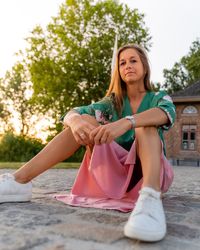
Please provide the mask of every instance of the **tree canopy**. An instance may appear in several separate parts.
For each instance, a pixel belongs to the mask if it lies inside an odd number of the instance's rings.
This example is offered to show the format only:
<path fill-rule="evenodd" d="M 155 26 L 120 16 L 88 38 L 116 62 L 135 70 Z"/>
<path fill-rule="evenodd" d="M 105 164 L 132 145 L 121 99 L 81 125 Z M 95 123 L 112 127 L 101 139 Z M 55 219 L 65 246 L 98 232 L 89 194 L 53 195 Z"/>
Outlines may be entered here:
<path fill-rule="evenodd" d="M 20 125 L 20 135 L 28 135 L 30 129 L 33 124 L 31 121 L 31 117 L 37 114 L 36 108 L 31 102 L 31 90 L 32 84 L 28 79 L 27 70 L 25 69 L 25 65 L 21 62 L 17 62 L 12 68 L 11 70 L 6 72 L 4 79 L 1 79 L 0 83 L 1 99 L 1 116 L 0 116 L 5 123 L 4 126 L 4 130 L 6 131 L 10 130 L 14 132 L 15 128 L 14 124 L 11 124 L 10 120 L 14 118 L 18 118 L 18 121 Z"/>
<path fill-rule="evenodd" d="M 30 111 L 29 107 L 35 108 L 44 114 L 50 110 L 53 118 L 58 121 L 60 116 L 74 106 L 86 105 L 99 99 L 104 96 L 109 85 L 111 72 L 111 63 L 116 30 L 117 28 L 119 35 L 118 46 L 128 43 L 137 43 L 149 50 L 150 46 L 151 37 L 144 21 L 144 14 L 140 13 L 137 9 L 130 9 L 126 4 L 122 4 L 117 1 L 111 0 L 98 1 L 90 0 L 66 0 L 60 7 L 59 11 L 57 16 L 52 19 L 45 29 L 40 26 L 36 26 L 27 38 L 27 47 L 23 55 L 23 63 L 19 63 L 9 72 L 2 81 L 9 83 L 10 90 L 1 88 L 4 94 L 9 93 L 9 98 L 12 99 L 13 105 L 18 107 L 18 112 L 21 106 L 21 117 L 30 117 L 22 112 L 27 109 Z M 30 82 L 33 93 L 31 100 L 26 101 L 25 94 L 25 90 L 20 92 L 19 86 L 22 88 L 28 86 Z M 23 102 L 18 101 L 20 93 Z M 57 132 L 62 128 L 56 127 Z M 26 81 L 23 76 L 27 76 Z"/>
<path fill-rule="evenodd" d="M 163 73 L 164 73 L 165 80 L 164 84 L 165 90 L 166 88 L 169 93 L 177 92 L 176 91 L 183 89 L 189 85 L 192 84 L 200 79 L 200 41 L 198 38 L 197 40 L 193 42 L 191 46 L 187 55 L 182 57 L 179 62 L 176 62 L 172 68 L 173 69 L 167 70 L 169 69 L 164 69 Z"/>
<path fill-rule="evenodd" d="M 37 25 L 33 31 L 30 37 L 26 38 L 29 44 L 27 51 L 27 56 L 29 63 L 29 67 L 34 93 L 33 98 L 44 110 L 51 109 L 55 110 L 55 118 L 72 107 L 79 105 L 87 104 L 100 98 L 105 95 L 110 79 L 112 55 L 116 28 L 119 30 L 119 45 L 136 42 L 142 45 L 148 49 L 150 46 L 150 36 L 143 19 L 144 15 L 139 13 L 137 9 L 133 10 L 129 9 L 127 5 L 120 4 L 116 1 L 110 0 L 103 1 L 83 0 L 67 0 L 60 8 L 58 16 L 53 18 L 52 22 L 48 25 L 46 31 Z"/>

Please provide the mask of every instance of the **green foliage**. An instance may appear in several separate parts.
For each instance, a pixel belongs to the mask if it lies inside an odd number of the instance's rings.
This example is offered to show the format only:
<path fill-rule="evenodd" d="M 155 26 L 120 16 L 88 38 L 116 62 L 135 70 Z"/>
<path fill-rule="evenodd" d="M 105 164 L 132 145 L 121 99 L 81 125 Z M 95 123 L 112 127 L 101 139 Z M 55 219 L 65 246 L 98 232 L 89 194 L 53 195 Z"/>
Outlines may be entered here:
<path fill-rule="evenodd" d="M 28 161 L 41 151 L 45 145 L 38 139 L 31 138 L 26 136 L 19 135 L 15 135 L 11 132 L 7 132 L 1 139 L 0 144 L 0 162 L 26 162 Z M 85 147 L 82 147 L 74 153 L 71 157 L 65 160 L 65 162 L 81 162 L 83 158 L 85 151 Z"/>
<path fill-rule="evenodd" d="M 32 116 L 37 114 L 35 106 L 30 102 L 30 96 L 32 84 L 30 82 L 28 77 L 28 73 L 25 64 L 21 62 L 17 62 L 10 71 L 7 71 L 5 77 L 0 81 L 1 101 L 0 110 L 1 108 L 1 117 L 4 121 L 6 125 L 9 123 L 11 118 L 14 118 L 14 114 L 16 114 L 18 118 L 20 125 L 20 134 L 24 135 L 28 134 L 31 126 L 33 125 L 30 120 Z M 4 126 L 4 130 L 6 131 L 11 129 L 14 130 L 14 126 L 9 126 Z"/>
<path fill-rule="evenodd" d="M 56 164 L 53 168 L 58 169 L 75 169 L 79 168 L 80 164 L 79 162 L 64 162 Z M 0 162 L 0 169 L 17 169 L 21 167 L 26 163 L 24 162 Z"/>
<path fill-rule="evenodd" d="M 5 134 L 1 140 L 0 143 L 0 161 L 3 162 L 9 161 L 18 162 L 25 162 L 29 160 L 37 154 L 44 146 L 40 140 L 26 137 L 21 135 L 19 136 L 10 132 L 6 134 Z"/>
<path fill-rule="evenodd" d="M 81 147 L 70 157 L 63 162 L 81 162 L 83 158 L 85 151 L 85 147 L 83 146 Z M 51 133 L 48 137 L 47 140 L 47 142 L 49 142 L 55 137 L 57 133 L 54 132 L 56 131 L 51 128 L 50 129 Z M 55 127 L 58 129 L 56 130 L 62 130 L 63 126 L 62 127 L 62 128 Z M 61 123 L 57 124 L 60 125 L 60 124 Z"/>
<path fill-rule="evenodd" d="M 1 139 L 0 144 L 0 162 L 26 162 L 28 161 L 41 151 L 45 145 L 38 139 L 31 138 L 26 136 L 19 135 L 15 135 L 11 132 L 7 132 Z M 65 162 L 81 162 L 83 158 L 85 151 L 85 147 L 82 147 L 76 151 L 71 157 L 65 160 Z"/>
<path fill-rule="evenodd" d="M 10 123 L 9 119 L 11 115 L 11 113 L 7 108 L 7 106 L 4 99 L 3 98 L 3 94 L 4 93 L 0 92 L 0 117 L 1 127 L 5 130 L 12 130 L 12 125 Z M 2 85 L 3 87 L 3 81 L 4 80 L 0 79 L 0 90 Z"/>
<path fill-rule="evenodd" d="M 85 147 L 80 147 L 73 155 L 64 161 L 65 162 L 81 162 L 83 158 L 85 151 Z"/>
<path fill-rule="evenodd" d="M 14 125 L 10 123 L 16 113 L 20 122 L 20 134 L 24 136 L 29 134 L 32 131 L 35 124 L 31 119 L 34 115 L 39 117 L 39 114 L 49 115 L 55 120 L 55 124 L 49 130 L 50 137 L 63 129 L 58 119 L 71 108 L 77 106 L 85 105 L 98 100 L 104 96 L 110 82 L 111 64 L 116 29 L 118 29 L 119 37 L 118 46 L 128 43 L 137 43 L 143 46 L 148 50 L 150 47 L 150 42 L 151 38 L 148 30 L 145 26 L 143 14 L 139 13 L 137 9 L 132 10 L 126 5 L 114 0 L 95 1 L 93 0 L 66 0 L 60 7 L 59 13 L 52 20 L 44 30 L 41 26 L 36 26 L 29 37 L 27 37 L 27 47 L 24 52 L 19 51 L 18 55 L 20 59 L 6 74 L 4 78 L 0 80 L 0 115 L 1 123 L 5 131 L 15 130 Z M 28 95 L 32 91 L 34 95 Z"/>
<path fill-rule="evenodd" d="M 172 69 L 168 70 L 169 69 L 164 69 L 163 73 L 164 73 L 165 80 L 164 85 L 165 89 L 170 93 L 173 93 L 182 89 L 183 89 L 189 85 L 192 84 L 200 79 L 200 42 L 198 38 L 197 40 L 193 42 L 188 54 L 185 56 L 181 58 L 180 62 L 176 62 L 173 67 Z"/>
<path fill-rule="evenodd" d="M 188 73 L 188 76 L 189 84 L 193 83 L 198 80 L 200 79 L 200 41 L 199 39 L 193 42 L 189 52 L 187 56 L 183 57 L 181 60 L 182 63 L 185 67 Z"/>
<path fill-rule="evenodd" d="M 165 89 L 170 93 L 176 92 L 188 86 L 189 82 L 189 78 L 188 73 L 182 63 L 175 63 L 172 69 L 170 70 L 164 69 L 163 73 L 164 73 L 165 80 L 164 85 Z"/>
<path fill-rule="evenodd" d="M 57 121 L 61 115 L 71 108 L 75 106 L 85 105 L 97 100 L 104 96 L 110 80 L 111 66 L 111 61 L 115 36 L 115 29 L 118 28 L 119 32 L 119 46 L 126 43 L 139 43 L 148 49 L 150 46 L 150 38 L 149 33 L 144 23 L 144 15 L 139 13 L 137 9 L 133 10 L 129 9 L 127 5 L 119 3 L 113 0 L 100 1 L 86 0 L 67 0 L 60 8 L 58 16 L 53 18 L 51 23 L 47 26 L 47 30 L 43 30 L 40 26 L 35 27 L 31 36 L 27 38 L 28 43 L 27 54 L 28 66 L 34 91 L 33 100 L 41 109 L 44 113 L 50 109 L 55 111 L 53 116 Z"/>

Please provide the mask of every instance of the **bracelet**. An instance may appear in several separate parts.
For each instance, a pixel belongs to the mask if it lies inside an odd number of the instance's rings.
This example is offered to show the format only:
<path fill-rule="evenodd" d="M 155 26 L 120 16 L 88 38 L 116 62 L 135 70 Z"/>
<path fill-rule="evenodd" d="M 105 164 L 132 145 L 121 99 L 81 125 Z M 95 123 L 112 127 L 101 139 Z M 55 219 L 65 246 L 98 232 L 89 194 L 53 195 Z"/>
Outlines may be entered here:
<path fill-rule="evenodd" d="M 124 118 L 130 121 L 132 125 L 131 129 L 134 129 L 136 125 L 135 119 L 133 115 L 131 116 L 127 116 Z"/>

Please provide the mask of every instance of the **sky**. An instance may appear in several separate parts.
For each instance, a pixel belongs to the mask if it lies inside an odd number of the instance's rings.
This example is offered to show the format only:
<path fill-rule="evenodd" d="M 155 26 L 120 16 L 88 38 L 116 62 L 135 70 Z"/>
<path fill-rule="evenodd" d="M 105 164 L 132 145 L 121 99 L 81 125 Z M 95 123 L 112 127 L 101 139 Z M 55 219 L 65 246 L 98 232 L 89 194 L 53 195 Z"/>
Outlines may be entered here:
<path fill-rule="evenodd" d="M 200 15 L 199 17 L 200 4 L 200 0 L 122 0 L 119 2 L 128 4 L 131 9 L 138 8 L 140 12 L 145 14 L 145 25 L 149 28 L 152 39 L 152 45 L 149 57 L 151 64 L 153 82 L 163 82 L 164 78 L 162 72 L 164 68 L 169 69 L 173 67 L 174 63 L 178 61 L 189 52 L 189 48 L 194 40 L 200 37 Z M 0 77 L 3 77 L 7 69 L 8 71 L 17 59 L 17 58 L 14 54 L 21 49 L 23 50 L 26 46 L 25 37 L 27 37 L 33 28 L 38 24 L 44 27 L 51 21 L 51 17 L 57 15 L 59 6 L 64 0 L 0 0 L 0 32 L 1 36 L 0 41 Z"/>

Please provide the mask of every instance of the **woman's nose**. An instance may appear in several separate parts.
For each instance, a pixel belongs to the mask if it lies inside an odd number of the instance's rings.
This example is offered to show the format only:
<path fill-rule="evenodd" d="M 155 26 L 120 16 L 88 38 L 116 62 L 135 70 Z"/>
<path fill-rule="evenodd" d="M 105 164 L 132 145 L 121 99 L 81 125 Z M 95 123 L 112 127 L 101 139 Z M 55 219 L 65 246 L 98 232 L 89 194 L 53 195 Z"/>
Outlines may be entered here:
<path fill-rule="evenodd" d="M 131 66 L 129 62 L 126 64 L 126 69 L 129 69 Z"/>

